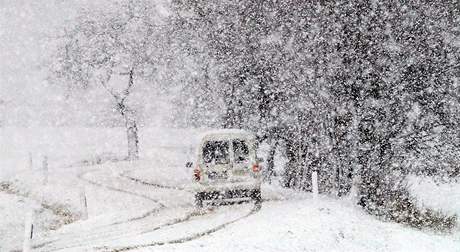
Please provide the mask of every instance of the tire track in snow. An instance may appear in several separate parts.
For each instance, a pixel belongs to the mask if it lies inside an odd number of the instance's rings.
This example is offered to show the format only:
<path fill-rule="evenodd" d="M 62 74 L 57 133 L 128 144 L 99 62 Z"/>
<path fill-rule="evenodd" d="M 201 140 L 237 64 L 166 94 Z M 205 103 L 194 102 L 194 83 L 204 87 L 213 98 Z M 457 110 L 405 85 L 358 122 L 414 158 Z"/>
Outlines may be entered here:
<path fill-rule="evenodd" d="M 130 171 L 126 171 L 120 174 L 120 176 L 127 179 L 143 185 L 155 187 L 165 189 L 176 190 L 183 191 L 191 193 L 195 193 L 192 191 L 188 190 L 184 187 L 176 186 L 172 186 L 164 185 L 156 183 L 148 182 L 144 180 L 134 177 L 128 175 L 126 174 Z"/>
<path fill-rule="evenodd" d="M 95 170 L 88 171 L 78 175 L 77 177 L 82 180 L 92 185 L 106 189 L 113 191 L 114 191 L 127 194 L 133 196 L 142 198 L 153 202 L 157 204 L 162 208 L 166 208 L 166 205 L 161 202 L 160 201 L 160 200 L 155 199 L 142 194 L 126 190 L 108 185 L 105 185 L 99 182 L 96 182 L 92 180 L 88 179 L 87 179 L 83 176 L 89 173 L 100 169 L 93 169 Z"/>
<path fill-rule="evenodd" d="M 177 239 L 167 241 L 159 242 L 154 242 L 150 243 L 131 246 L 127 246 L 115 248 L 111 248 L 108 246 L 94 248 L 107 252 L 119 252 L 132 250 L 136 249 L 143 248 L 158 246 L 170 244 L 176 244 L 183 243 L 194 240 L 209 235 L 225 228 L 229 225 L 239 221 L 248 217 L 254 214 L 260 210 L 261 205 L 255 205 L 253 209 L 247 214 L 241 217 L 237 218 L 233 220 L 219 225 L 215 227 L 202 232 L 197 233 Z M 121 172 L 120 176 L 144 185 L 150 186 L 167 189 L 184 191 L 191 192 L 182 187 L 176 187 L 164 185 L 159 184 L 145 181 L 144 180 L 126 175 L 130 171 L 126 171 L 122 173 Z M 170 225 L 169 226 L 181 223 L 187 220 L 175 223 Z M 193 216 L 189 216 L 188 220 Z"/>
<path fill-rule="evenodd" d="M 100 226 L 94 229 L 103 229 L 108 227 L 122 224 L 136 221 L 144 219 L 153 215 L 157 213 L 162 209 L 166 209 L 166 205 L 156 199 L 135 192 L 129 191 L 100 183 L 101 182 L 96 182 L 92 180 L 85 178 L 85 175 L 95 171 L 99 171 L 99 168 L 83 172 L 77 175 L 78 179 L 97 187 L 103 188 L 109 190 L 127 194 L 137 197 L 139 197 L 146 200 L 151 201 L 159 205 L 159 207 L 150 210 L 146 212 L 141 215 L 129 218 L 125 220 L 112 223 L 108 225 Z M 48 241 L 36 245 L 32 247 L 35 249 L 39 249 L 58 241 L 60 240 L 52 240 Z M 77 236 L 74 234 L 60 235 L 59 234 L 59 238 Z M 97 238 L 95 237 L 84 237 L 87 238 Z"/>
<path fill-rule="evenodd" d="M 242 220 L 254 214 L 260 210 L 261 206 L 256 204 L 253 209 L 248 213 L 240 217 L 230 221 L 221 224 L 205 231 L 189 235 L 181 238 L 169 240 L 169 241 L 154 242 L 136 245 L 131 246 L 113 247 L 106 246 L 102 247 L 95 247 L 94 249 L 100 250 L 106 252 L 121 252 L 126 251 L 143 248 L 166 245 L 171 244 L 178 244 L 187 242 L 192 241 L 211 234 L 221 230 L 232 224 Z"/>
<path fill-rule="evenodd" d="M 189 220 L 198 214 L 191 212 L 180 218 L 175 218 L 168 222 L 155 227 L 150 227 L 150 223 L 146 223 L 133 232 L 128 233 L 125 231 L 116 230 L 115 232 L 105 232 L 102 234 L 89 237 L 81 237 L 83 240 L 64 247 L 56 247 L 44 250 L 45 251 L 53 251 L 90 246 L 91 242 L 104 242 L 104 240 L 108 242 L 115 239 L 125 237 L 131 233 L 131 235 L 150 233 L 166 227 L 183 223 Z M 142 248 L 171 244 L 176 244 L 191 241 L 213 233 L 223 229 L 229 225 L 241 220 L 257 212 L 261 207 L 256 205 L 248 214 L 228 222 L 219 225 L 215 227 L 202 232 L 197 233 L 180 238 L 167 241 L 157 242 L 117 248 L 111 248 L 107 246 L 97 247 L 94 249 L 101 249 L 105 251 L 125 251 Z M 100 229 L 108 227 L 142 220 L 149 217 L 163 209 L 167 209 L 167 206 L 157 199 L 152 198 L 142 194 L 108 185 L 85 178 L 85 175 L 100 169 L 92 169 L 94 170 L 87 171 L 78 175 L 78 178 L 92 185 L 103 188 L 105 189 L 127 194 L 149 200 L 160 205 L 160 207 L 147 212 L 142 215 L 96 228 L 96 229 Z M 121 177 L 140 184 L 164 189 L 175 190 L 190 192 L 184 188 L 157 184 L 149 182 L 126 175 L 127 171 L 126 171 L 118 175 Z M 40 245 L 33 247 L 36 248 L 41 248 L 57 241 L 48 241 Z M 89 242 L 87 238 L 91 238 Z"/>
<path fill-rule="evenodd" d="M 161 200 L 155 199 L 142 194 L 126 190 L 94 181 L 85 177 L 85 175 L 95 171 L 99 171 L 99 169 L 92 169 L 92 170 L 83 172 L 77 175 L 78 178 L 92 185 L 109 190 L 128 194 L 154 202 L 160 205 L 160 207 L 151 210 L 139 216 L 122 221 L 112 223 L 108 225 L 101 226 L 94 228 L 101 230 L 108 227 L 139 221 L 154 215 L 162 210 L 167 208 L 166 204 L 162 203 Z M 105 232 L 102 234 L 98 234 L 91 236 L 84 236 L 84 237 L 73 234 L 68 234 L 67 237 L 78 237 L 77 241 L 73 240 L 73 244 L 68 246 L 61 247 L 61 246 L 48 249 L 43 251 L 53 251 L 84 246 L 83 241 L 90 239 L 94 241 L 100 240 L 105 238 L 107 239 L 120 238 L 130 234 L 125 231 L 123 230 L 116 230 L 111 232 Z M 131 234 L 139 234 L 152 232 L 162 228 L 184 222 L 197 214 L 193 212 L 187 214 L 183 217 L 174 219 L 164 224 L 152 228 L 150 223 L 145 223 L 139 226 L 136 230 L 131 230 Z M 119 175 L 129 181 L 130 181 L 149 186 L 153 186 L 153 184 L 148 182 L 126 176 L 123 174 L 130 171 L 125 171 Z M 54 240 L 52 241 L 47 241 L 41 244 L 34 246 L 34 248 L 42 248 L 48 245 L 58 242 L 60 240 Z M 186 189 L 159 185 L 155 187 L 164 189 L 185 191 Z M 66 235 L 60 235 L 59 238 L 66 237 Z"/>
<path fill-rule="evenodd" d="M 49 248 L 42 251 L 56 251 L 69 249 L 74 248 L 90 248 L 92 243 L 98 243 L 109 242 L 121 238 L 132 235 L 140 235 L 146 233 L 150 233 L 165 227 L 177 224 L 187 221 L 195 215 L 194 213 L 189 213 L 184 216 L 179 218 L 175 218 L 163 224 L 156 226 L 152 228 L 150 223 L 146 223 L 136 230 L 131 230 L 129 233 L 125 230 L 116 230 L 115 233 L 111 232 L 109 233 L 105 232 L 100 234 L 96 234 L 97 236 L 88 237 L 84 236 L 80 237 L 80 241 L 74 241 L 70 245 L 68 242 L 61 246 L 57 246 Z"/>

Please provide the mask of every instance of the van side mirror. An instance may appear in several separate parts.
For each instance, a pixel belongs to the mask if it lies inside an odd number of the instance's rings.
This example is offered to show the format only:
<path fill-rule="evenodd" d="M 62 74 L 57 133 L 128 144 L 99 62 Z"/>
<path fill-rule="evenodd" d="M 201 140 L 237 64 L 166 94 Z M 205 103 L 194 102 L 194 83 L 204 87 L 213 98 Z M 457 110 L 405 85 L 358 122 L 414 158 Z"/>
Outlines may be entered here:
<path fill-rule="evenodd" d="M 187 168 L 191 168 L 193 166 L 193 162 L 188 161 L 187 163 L 186 161 L 185 167 Z"/>
<path fill-rule="evenodd" d="M 256 159 L 257 163 L 263 163 L 264 161 L 264 159 L 260 157 L 257 157 Z"/>

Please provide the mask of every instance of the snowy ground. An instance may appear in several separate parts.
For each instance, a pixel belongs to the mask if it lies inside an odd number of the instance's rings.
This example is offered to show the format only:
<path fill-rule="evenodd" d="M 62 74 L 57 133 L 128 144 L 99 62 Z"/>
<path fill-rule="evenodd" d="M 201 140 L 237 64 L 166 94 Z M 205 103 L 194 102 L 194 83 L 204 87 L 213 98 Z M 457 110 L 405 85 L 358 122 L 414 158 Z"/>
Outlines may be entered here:
<path fill-rule="evenodd" d="M 123 155 L 123 131 L 119 129 L 49 129 L 35 130 L 31 133 L 24 129 L 8 129 L 3 136 L 9 148 L 2 144 L 2 162 L 3 180 L 13 181 L 14 189 L 28 197 L 0 193 L 0 214 L 8 217 L 0 219 L 0 252 L 21 248 L 25 210 L 32 205 L 40 210 L 40 202 L 65 208 L 78 215 L 82 213 L 80 195 L 84 191 L 87 196 L 89 219 L 80 220 L 53 231 L 46 225 L 55 222 L 63 216 L 57 216 L 49 209 L 37 214 L 38 227 L 33 243 L 36 251 L 122 251 L 126 250 L 139 251 L 460 251 L 460 231 L 456 230 L 453 234 L 438 234 L 412 229 L 398 224 L 382 222 L 366 214 L 346 200 L 340 200 L 328 198 L 312 199 L 308 193 L 298 193 L 283 189 L 275 185 L 263 185 L 264 202 L 260 210 L 250 203 L 219 206 L 210 206 L 204 211 L 196 211 L 193 206 L 193 194 L 188 190 L 190 172 L 183 165 L 191 156 L 190 148 L 196 141 L 197 131 L 164 130 L 152 129 L 142 131 L 142 147 L 141 160 L 136 162 L 106 162 L 99 165 L 96 157 L 105 155 L 109 159 Z M 28 152 L 39 152 L 49 154 L 49 172 L 47 186 L 41 184 L 43 173 L 36 161 L 32 168 L 28 167 Z M 425 188 L 434 188 L 426 181 L 417 184 L 414 188 L 426 202 L 438 202 L 434 194 L 430 196 Z M 451 195 L 447 200 L 458 200 L 452 190 L 460 191 L 458 186 L 450 185 L 446 190 L 439 186 L 436 194 Z M 451 212 L 460 214 L 459 204 L 446 202 L 435 206 L 449 206 Z"/>
<path fill-rule="evenodd" d="M 59 217 L 53 214 L 53 212 L 40 206 L 38 202 L 16 195 L 7 193 L 0 193 L 0 212 L 1 216 L 0 227 L 0 251 L 8 251 L 16 248 L 18 244 L 21 244 L 23 240 L 25 217 L 30 211 L 30 207 L 38 209 L 34 225 L 35 231 L 39 233 L 51 229 L 59 221 Z"/>

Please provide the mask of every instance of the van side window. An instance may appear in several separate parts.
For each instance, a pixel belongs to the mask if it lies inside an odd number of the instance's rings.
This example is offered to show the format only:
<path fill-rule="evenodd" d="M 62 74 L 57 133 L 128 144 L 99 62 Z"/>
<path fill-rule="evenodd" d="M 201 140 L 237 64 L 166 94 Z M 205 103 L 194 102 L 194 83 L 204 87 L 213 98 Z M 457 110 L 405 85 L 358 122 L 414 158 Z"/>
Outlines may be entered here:
<path fill-rule="evenodd" d="M 233 160 L 237 163 L 241 163 L 247 161 L 249 157 L 249 149 L 245 141 L 241 140 L 233 140 L 233 151 L 235 160 Z"/>
<path fill-rule="evenodd" d="M 229 143 L 226 141 L 210 141 L 206 142 L 203 148 L 203 161 L 206 163 L 224 164 L 228 164 L 229 162 Z"/>

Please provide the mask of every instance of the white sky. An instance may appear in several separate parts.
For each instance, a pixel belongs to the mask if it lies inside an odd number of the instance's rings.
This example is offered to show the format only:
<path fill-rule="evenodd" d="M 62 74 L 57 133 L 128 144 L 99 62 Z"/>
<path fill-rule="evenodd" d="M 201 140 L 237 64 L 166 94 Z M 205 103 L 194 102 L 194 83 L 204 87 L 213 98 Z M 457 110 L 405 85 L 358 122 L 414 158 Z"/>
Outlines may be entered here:
<path fill-rule="evenodd" d="M 7 125 L 14 126 L 27 126 L 73 124 L 86 124 L 90 121 L 97 121 L 102 113 L 106 117 L 116 117 L 111 108 L 111 98 L 99 92 L 74 97 L 66 98 L 63 89 L 57 86 L 48 86 L 44 80 L 46 76 L 45 71 L 40 69 L 47 59 L 49 50 L 47 42 L 56 31 L 75 15 L 78 8 L 84 6 L 96 7 L 104 4 L 105 0 L 0 0 L 0 100 L 5 101 L 5 106 L 0 108 L 0 121 Z M 153 107 L 147 103 L 146 107 Z"/>

